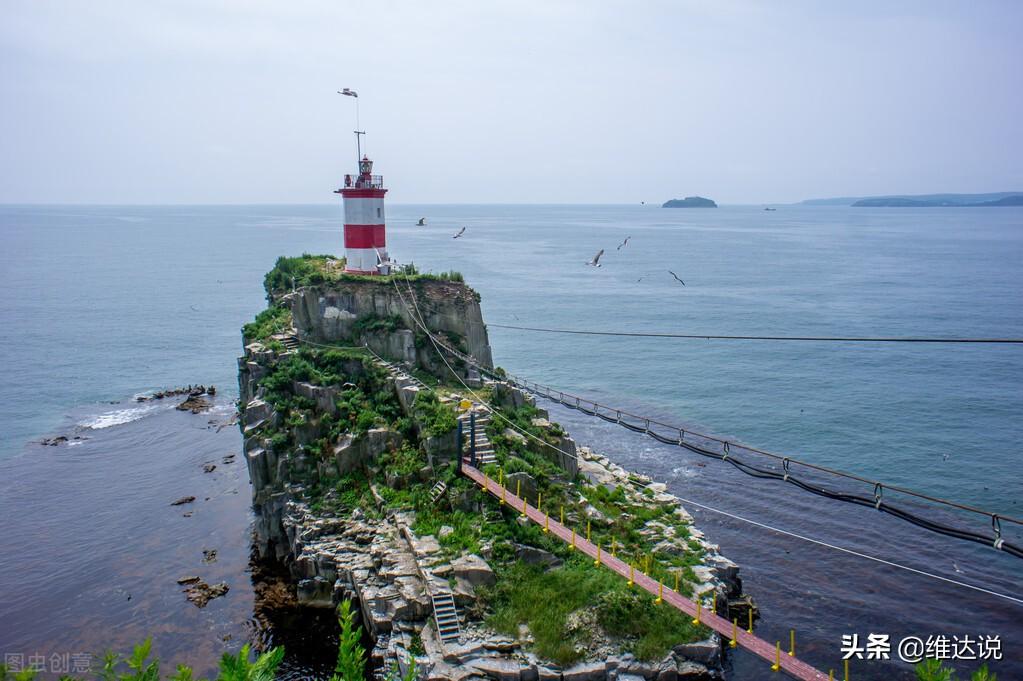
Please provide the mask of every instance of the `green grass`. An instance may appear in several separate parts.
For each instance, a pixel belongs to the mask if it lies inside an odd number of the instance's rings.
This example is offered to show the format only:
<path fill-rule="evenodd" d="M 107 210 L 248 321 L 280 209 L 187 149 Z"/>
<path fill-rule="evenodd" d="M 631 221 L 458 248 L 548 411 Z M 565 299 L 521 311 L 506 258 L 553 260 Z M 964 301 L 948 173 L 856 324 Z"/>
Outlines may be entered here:
<path fill-rule="evenodd" d="M 405 270 L 386 277 L 359 275 L 344 273 L 345 259 L 329 255 L 315 255 L 306 253 L 296 257 L 282 256 L 278 258 L 273 269 L 265 275 L 264 286 L 268 299 L 296 288 L 336 282 L 372 281 L 384 283 L 390 286 L 393 278 L 403 283 L 407 278 L 412 282 L 428 280 L 464 283 L 464 277 L 460 272 L 448 271 L 437 273 L 419 273 L 413 264 Z"/>
<path fill-rule="evenodd" d="M 288 328 L 292 327 L 292 316 L 289 308 L 277 305 L 273 305 L 259 313 L 253 321 L 243 326 L 243 337 L 246 344 L 256 341 L 266 341 L 270 336 Z"/>
<path fill-rule="evenodd" d="M 654 604 L 654 597 L 637 589 L 629 589 L 623 579 L 605 568 L 595 568 L 589 559 L 575 553 L 562 567 L 546 571 L 538 567 L 516 563 L 500 571 L 498 583 L 485 593 L 493 612 L 486 622 L 496 630 L 517 637 L 520 624 L 526 624 L 535 639 L 534 649 L 537 654 L 563 665 L 571 664 L 583 656 L 593 633 L 588 629 L 569 631 L 569 617 L 575 612 L 592 610 L 597 622 L 604 631 L 615 636 L 625 637 L 632 643 L 629 647 L 639 659 L 656 660 L 661 658 L 675 645 L 704 638 L 709 630 L 692 624 L 691 620 L 675 608 Z"/>

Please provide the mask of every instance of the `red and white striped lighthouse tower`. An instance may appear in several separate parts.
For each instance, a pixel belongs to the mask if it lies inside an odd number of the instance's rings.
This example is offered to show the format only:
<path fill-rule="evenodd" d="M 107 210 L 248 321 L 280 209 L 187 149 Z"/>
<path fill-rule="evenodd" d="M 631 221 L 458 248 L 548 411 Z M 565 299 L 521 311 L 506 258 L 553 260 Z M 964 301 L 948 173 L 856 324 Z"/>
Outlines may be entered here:
<path fill-rule="evenodd" d="M 382 176 L 372 174 L 373 162 L 363 155 L 359 162 L 359 173 L 356 177 L 346 173 L 343 188 L 335 191 L 343 196 L 344 212 L 344 244 L 346 252 L 346 272 L 360 274 L 389 274 L 389 262 L 386 249 L 384 198 L 387 191 L 383 186 Z"/>

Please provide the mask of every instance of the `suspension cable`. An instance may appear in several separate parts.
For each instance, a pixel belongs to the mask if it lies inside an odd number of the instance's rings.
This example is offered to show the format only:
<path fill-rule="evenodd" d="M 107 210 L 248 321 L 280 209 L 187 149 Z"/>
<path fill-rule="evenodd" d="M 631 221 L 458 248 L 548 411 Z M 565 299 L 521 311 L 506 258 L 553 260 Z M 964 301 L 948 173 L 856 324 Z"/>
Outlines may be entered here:
<path fill-rule="evenodd" d="M 924 576 L 1005 599 L 1018 604 L 1023 604 L 1023 598 L 991 590 L 978 586 L 908 566 L 809 537 L 760 522 L 688 499 L 678 497 L 681 502 L 689 506 L 693 506 L 771 531 L 835 550 Z"/>
<path fill-rule="evenodd" d="M 666 332 L 620 332 L 538 327 L 490 323 L 489 327 L 536 332 L 599 336 L 723 340 L 777 341 L 836 342 L 877 343 L 930 343 L 953 344 L 1023 344 L 1023 338 L 1010 338 L 902 337 L 863 337 L 791 336 L 755 335 L 689 334 Z"/>
<path fill-rule="evenodd" d="M 415 309 L 414 314 L 397 285 L 397 281 L 392 276 L 392 282 L 400 299 L 416 325 L 429 337 L 438 356 L 458 382 L 492 415 L 497 417 L 503 421 L 516 432 L 541 444 L 563 455 L 573 459 L 577 459 L 576 455 L 567 452 L 520 427 L 486 402 L 466 384 L 444 356 L 441 346 L 451 352 L 450 348 L 436 338 L 426 325 L 420 309 L 408 275 L 403 270 L 406 286 Z M 469 363 L 479 370 L 484 370 L 473 361 Z M 456 356 L 462 354 L 455 352 Z"/>

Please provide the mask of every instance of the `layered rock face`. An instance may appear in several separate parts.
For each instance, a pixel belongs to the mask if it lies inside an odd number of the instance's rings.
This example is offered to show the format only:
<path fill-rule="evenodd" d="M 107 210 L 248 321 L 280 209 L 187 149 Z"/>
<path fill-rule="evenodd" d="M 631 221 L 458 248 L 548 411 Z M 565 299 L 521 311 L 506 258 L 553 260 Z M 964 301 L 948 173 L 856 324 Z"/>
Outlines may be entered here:
<path fill-rule="evenodd" d="M 492 355 L 477 293 L 461 282 L 427 279 L 404 280 L 395 276 L 389 281 L 368 279 L 356 282 L 341 282 L 304 288 L 283 298 L 291 308 L 296 329 L 301 339 L 322 343 L 368 343 L 373 350 L 384 357 L 424 368 L 438 376 L 447 378 L 448 371 L 419 327 L 420 319 L 433 332 L 445 337 L 484 367 L 493 368 Z M 464 377 L 478 378 L 468 367 L 457 367 L 464 370 Z"/>

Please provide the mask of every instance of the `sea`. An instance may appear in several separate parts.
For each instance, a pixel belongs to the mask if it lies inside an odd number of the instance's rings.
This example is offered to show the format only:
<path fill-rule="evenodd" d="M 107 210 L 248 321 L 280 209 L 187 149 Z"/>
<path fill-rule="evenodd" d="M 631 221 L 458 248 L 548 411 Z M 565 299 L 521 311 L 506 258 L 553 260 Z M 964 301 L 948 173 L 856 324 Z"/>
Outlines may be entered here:
<path fill-rule="evenodd" d="M 883 483 L 884 501 L 898 501 L 893 485 L 1000 514 L 1004 538 L 1020 542 L 1023 507 L 1023 345 L 718 340 L 565 334 L 507 328 L 757 336 L 1022 338 L 1023 334 L 1023 208 L 863 208 L 791 205 L 666 210 L 654 205 L 392 205 L 388 207 L 388 248 L 393 258 L 428 272 L 459 270 L 480 295 L 496 363 L 516 375 L 623 409 Z M 342 253 L 340 206 L 326 204 L 225 206 L 0 206 L 0 518 L 0 652 L 9 666 L 34 664 L 50 677 L 97 667 L 90 655 L 110 648 L 123 653 L 149 636 L 166 672 L 178 663 L 192 664 L 198 675 L 214 675 L 218 657 L 247 643 L 286 646 L 285 679 L 329 676 L 336 632 L 330 617 L 301 616 L 277 622 L 257 617 L 250 554 L 250 491 L 233 416 L 241 326 L 265 306 L 262 278 L 281 254 Z M 744 589 L 759 605 L 758 634 L 788 650 L 793 630 L 798 656 L 841 679 L 846 655 L 852 679 L 910 679 L 914 672 L 899 656 L 919 644 L 968 672 L 984 657 L 1002 680 L 1023 679 L 1023 561 L 988 546 L 942 536 L 869 508 L 814 496 L 786 482 L 748 477 L 737 468 L 540 399 L 578 442 L 660 482 L 686 501 L 697 527 L 741 568 Z M 178 398 L 137 402 L 137 397 L 188 384 L 216 385 L 215 407 L 202 415 L 177 410 Z M 920 515 L 991 534 L 991 518 L 903 498 Z M 229 593 L 200 609 L 187 601 L 177 580 L 190 575 L 230 585 Z M 740 651 L 729 654 L 729 679 L 776 679 L 766 663 Z M 874 485 L 848 482 L 850 491 L 874 495 Z M 40 443 L 61 434 L 70 439 L 55 446 Z M 601 248 L 600 268 L 585 265 Z"/>

